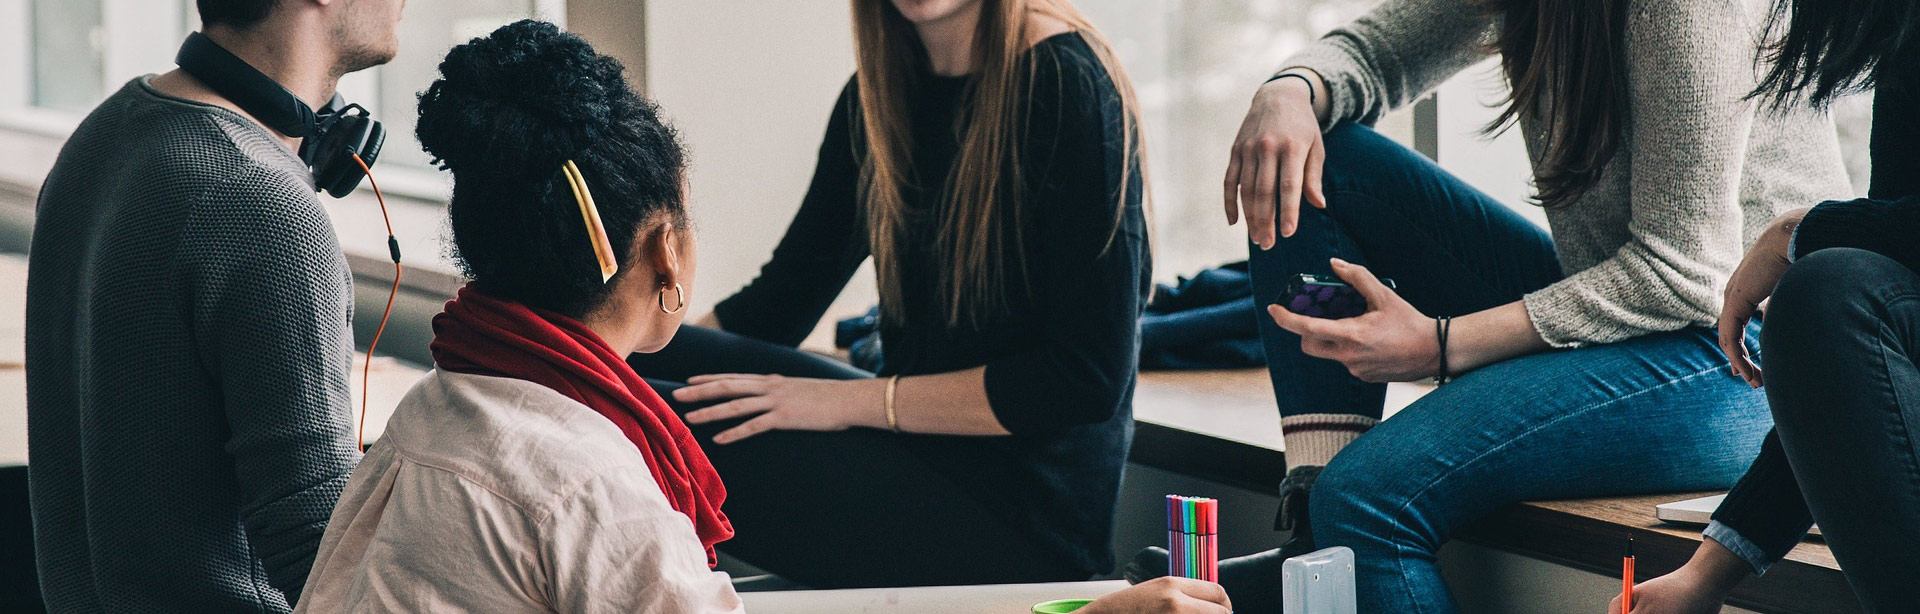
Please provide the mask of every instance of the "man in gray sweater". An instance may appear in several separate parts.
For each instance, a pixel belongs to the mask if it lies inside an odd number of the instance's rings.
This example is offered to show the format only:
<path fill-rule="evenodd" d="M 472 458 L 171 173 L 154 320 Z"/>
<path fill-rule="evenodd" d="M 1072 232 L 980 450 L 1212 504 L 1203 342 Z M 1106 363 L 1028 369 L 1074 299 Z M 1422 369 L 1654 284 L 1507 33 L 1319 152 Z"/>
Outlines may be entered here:
<path fill-rule="evenodd" d="M 295 153 L 301 141 L 268 127 L 204 84 L 178 70 L 133 80 L 95 109 L 69 139 L 39 195 L 28 282 L 27 349 L 31 500 L 42 595 L 51 611 L 285 612 L 298 597 L 332 508 L 358 459 L 348 384 L 352 350 L 350 274 L 329 220 L 317 200 L 311 172 Z M 317 109 L 332 96 L 341 75 L 386 62 L 396 53 L 396 27 L 405 0 L 198 0 L 206 36 Z"/>

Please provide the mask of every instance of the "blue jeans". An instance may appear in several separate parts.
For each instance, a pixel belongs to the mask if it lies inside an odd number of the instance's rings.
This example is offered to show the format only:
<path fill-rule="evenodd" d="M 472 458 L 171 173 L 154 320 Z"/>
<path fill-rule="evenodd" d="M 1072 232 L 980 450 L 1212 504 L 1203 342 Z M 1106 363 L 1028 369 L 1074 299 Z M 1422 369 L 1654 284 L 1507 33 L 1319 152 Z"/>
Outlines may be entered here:
<path fill-rule="evenodd" d="M 1732 375 L 1710 329 L 1690 328 L 1604 345 L 1534 354 L 1482 367 L 1422 398 L 1353 442 L 1333 459 L 1313 484 L 1310 514 L 1317 547 L 1345 546 L 1355 550 L 1361 613 L 1457 612 L 1435 564 L 1435 553 L 1458 529 L 1499 508 L 1519 501 L 1726 488 L 1740 476 L 1772 424 L 1765 397 Z M 1305 208 L 1298 232 L 1269 251 L 1252 250 L 1255 293 L 1263 303 L 1274 302 L 1287 279 L 1302 272 L 1328 273 L 1327 258 L 1339 256 L 1397 281 L 1401 295 L 1426 314 L 1457 316 L 1507 303 L 1562 278 L 1550 238 L 1530 223 L 1418 155 L 1364 127 L 1346 124 L 1325 134 L 1327 210 Z M 1262 317 L 1261 330 L 1281 413 L 1348 413 L 1379 417 L 1385 386 L 1359 382 L 1339 364 L 1301 354 L 1298 338 Z"/>

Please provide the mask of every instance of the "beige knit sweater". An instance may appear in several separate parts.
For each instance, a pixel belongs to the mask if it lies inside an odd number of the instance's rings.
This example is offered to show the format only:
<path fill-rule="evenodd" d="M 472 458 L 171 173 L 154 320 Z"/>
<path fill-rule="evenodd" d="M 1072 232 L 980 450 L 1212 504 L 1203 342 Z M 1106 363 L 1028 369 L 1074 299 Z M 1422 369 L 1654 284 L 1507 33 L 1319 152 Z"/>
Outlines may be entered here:
<path fill-rule="evenodd" d="M 1766 15 L 1766 0 L 1634 0 L 1629 8 L 1625 41 L 1630 124 L 1621 149 L 1592 189 L 1568 205 L 1546 212 L 1566 279 L 1523 297 L 1529 316 L 1542 337 L 1557 348 L 1612 342 L 1661 331 L 1713 324 L 1721 305 L 1721 290 L 1749 242 L 1780 211 L 1851 195 L 1831 120 L 1808 110 L 1777 113 L 1744 98 L 1756 82 L 1757 50 Z M 1471 0 L 1386 0 L 1367 14 L 1335 30 L 1282 65 L 1312 69 L 1326 80 L 1332 109 L 1330 125 L 1348 121 L 1372 123 L 1389 110 L 1405 105 L 1465 68 L 1489 56 L 1495 21 Z M 1518 126 L 1536 165 L 1543 149 L 1543 127 L 1537 118 L 1523 116 Z"/>

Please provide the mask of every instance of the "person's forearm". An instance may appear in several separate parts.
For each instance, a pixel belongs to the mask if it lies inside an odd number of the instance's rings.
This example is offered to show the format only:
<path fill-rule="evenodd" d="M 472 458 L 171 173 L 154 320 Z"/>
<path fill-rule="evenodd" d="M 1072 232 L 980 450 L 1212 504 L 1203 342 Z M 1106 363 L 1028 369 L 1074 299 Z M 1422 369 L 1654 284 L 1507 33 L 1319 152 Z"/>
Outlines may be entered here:
<path fill-rule="evenodd" d="M 895 389 L 894 416 L 899 429 L 904 432 L 929 434 L 994 436 L 1010 434 L 993 412 L 986 393 L 983 366 L 970 369 L 940 374 L 900 377 Z M 849 405 L 854 425 L 887 430 L 884 394 L 889 379 L 877 378 L 851 383 L 863 390 L 855 398 L 877 399 L 878 402 Z"/>
<path fill-rule="evenodd" d="M 1318 122 L 1323 129 L 1329 126 L 1329 118 L 1331 111 L 1331 94 L 1324 80 L 1316 71 L 1306 67 L 1296 66 L 1283 69 L 1274 74 L 1296 73 L 1303 76 L 1310 83 L 1302 83 L 1300 79 L 1287 78 L 1272 81 L 1267 85 L 1278 88 L 1311 88 L 1311 104 Z"/>
<path fill-rule="evenodd" d="M 1730 592 L 1742 581 L 1753 574 L 1753 569 L 1750 564 L 1732 551 L 1711 538 L 1705 538 L 1692 557 L 1677 573 L 1695 574 L 1698 585 L 1715 591 L 1717 595 L 1725 595 Z"/>
<path fill-rule="evenodd" d="M 1451 374 L 1459 374 L 1507 359 L 1550 349 L 1533 325 L 1522 301 L 1516 301 L 1501 306 L 1454 318 L 1449 329 L 1446 366 Z"/>

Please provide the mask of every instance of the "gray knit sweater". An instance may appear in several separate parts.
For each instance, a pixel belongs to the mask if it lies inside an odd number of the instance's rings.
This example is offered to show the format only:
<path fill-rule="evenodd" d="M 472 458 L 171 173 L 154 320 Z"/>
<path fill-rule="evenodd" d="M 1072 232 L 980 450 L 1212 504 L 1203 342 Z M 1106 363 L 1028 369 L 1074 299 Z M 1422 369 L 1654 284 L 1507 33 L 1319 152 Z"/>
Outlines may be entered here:
<path fill-rule="evenodd" d="M 39 572 L 46 602 L 54 612 L 286 612 L 302 587 L 332 508 L 358 458 L 349 399 L 351 285 L 345 258 L 301 162 L 260 125 L 226 110 L 160 95 L 141 77 L 107 99 L 72 134 L 40 193 L 30 258 L 26 330 L 31 498 Z"/>
<path fill-rule="evenodd" d="M 1765 17 L 1766 0 L 1632 0 L 1624 33 L 1630 118 L 1625 142 L 1594 188 L 1570 204 L 1546 211 L 1566 279 L 1524 297 L 1529 317 L 1544 339 L 1558 348 L 1612 342 L 1650 333 L 1713 324 L 1721 305 L 1721 290 L 1747 245 L 1777 212 L 1851 195 L 1830 119 L 1807 110 L 1778 114 L 1744 98 L 1756 82 L 1756 52 Z M 1495 22 L 1474 0 L 1387 0 L 1349 25 L 1336 30 L 1282 65 L 1312 69 L 1327 81 L 1333 120 L 1372 123 L 1387 111 L 1413 101 L 1454 74 L 1488 56 Z M 1536 164 L 1543 149 L 1541 121 L 1522 115 L 1519 127 Z"/>

